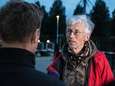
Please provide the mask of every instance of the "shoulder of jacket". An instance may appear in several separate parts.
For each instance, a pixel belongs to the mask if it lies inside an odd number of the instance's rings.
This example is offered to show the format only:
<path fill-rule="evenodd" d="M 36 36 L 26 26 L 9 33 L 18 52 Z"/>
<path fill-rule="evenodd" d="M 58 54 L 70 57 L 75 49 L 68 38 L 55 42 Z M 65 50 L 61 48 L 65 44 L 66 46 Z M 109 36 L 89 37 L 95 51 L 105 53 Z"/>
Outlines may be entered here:
<path fill-rule="evenodd" d="M 96 51 L 96 52 L 93 57 L 94 62 L 97 63 L 103 63 L 105 61 L 106 57 L 105 53 L 102 51 L 98 51 L 100 50 Z"/>
<path fill-rule="evenodd" d="M 94 57 L 99 57 L 97 58 L 105 57 L 105 53 L 102 51 L 97 50 L 95 54 L 94 53 Z"/>

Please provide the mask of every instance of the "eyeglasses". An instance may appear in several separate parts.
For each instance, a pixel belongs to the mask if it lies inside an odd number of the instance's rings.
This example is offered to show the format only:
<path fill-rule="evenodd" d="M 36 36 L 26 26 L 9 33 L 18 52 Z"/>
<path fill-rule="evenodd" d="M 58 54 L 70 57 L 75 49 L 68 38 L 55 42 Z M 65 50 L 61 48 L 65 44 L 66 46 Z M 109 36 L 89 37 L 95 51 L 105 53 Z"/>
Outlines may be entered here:
<path fill-rule="evenodd" d="M 66 31 L 68 35 L 72 34 L 72 33 L 76 36 L 80 35 L 81 34 L 85 32 L 81 32 L 77 30 L 71 31 L 73 30 L 69 29 Z"/>

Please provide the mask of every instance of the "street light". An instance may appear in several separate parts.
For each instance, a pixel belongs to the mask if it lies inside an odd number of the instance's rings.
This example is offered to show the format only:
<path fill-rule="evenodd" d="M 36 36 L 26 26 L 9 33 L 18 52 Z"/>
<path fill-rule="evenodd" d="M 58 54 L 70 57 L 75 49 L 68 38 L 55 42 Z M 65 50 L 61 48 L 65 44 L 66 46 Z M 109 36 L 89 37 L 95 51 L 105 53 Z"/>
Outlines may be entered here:
<path fill-rule="evenodd" d="M 50 40 L 45 41 L 48 43 L 50 43 Z"/>
<path fill-rule="evenodd" d="M 56 16 L 57 20 L 57 30 L 56 34 L 57 33 L 56 38 L 56 42 L 58 45 L 58 37 L 59 25 L 59 17 L 61 16 L 58 15 Z"/>
<path fill-rule="evenodd" d="M 40 40 L 38 40 L 38 43 L 40 43 Z"/>
<path fill-rule="evenodd" d="M 58 36 L 59 24 L 59 17 L 61 16 L 57 15 L 56 17 L 57 21 L 57 26 L 56 30 L 57 28 L 56 33 L 56 40 L 54 50 L 54 55 L 56 53 L 58 48 L 59 48 L 58 41 Z"/>

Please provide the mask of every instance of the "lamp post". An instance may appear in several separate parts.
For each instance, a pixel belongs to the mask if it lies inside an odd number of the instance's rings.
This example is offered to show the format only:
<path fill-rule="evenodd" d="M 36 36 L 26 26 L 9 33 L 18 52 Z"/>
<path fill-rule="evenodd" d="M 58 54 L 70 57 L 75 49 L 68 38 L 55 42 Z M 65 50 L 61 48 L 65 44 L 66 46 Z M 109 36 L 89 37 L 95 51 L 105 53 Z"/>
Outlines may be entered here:
<path fill-rule="evenodd" d="M 56 16 L 57 21 L 57 25 L 56 32 L 56 40 L 54 49 L 54 53 L 55 55 L 58 50 L 57 49 L 59 48 L 58 41 L 58 36 L 59 24 L 59 15 Z"/>
<path fill-rule="evenodd" d="M 56 37 L 56 42 L 58 45 L 58 37 L 59 33 L 58 35 L 59 29 L 59 17 L 61 16 L 58 15 L 56 16 L 57 20 L 57 29 L 56 34 L 57 32 Z"/>

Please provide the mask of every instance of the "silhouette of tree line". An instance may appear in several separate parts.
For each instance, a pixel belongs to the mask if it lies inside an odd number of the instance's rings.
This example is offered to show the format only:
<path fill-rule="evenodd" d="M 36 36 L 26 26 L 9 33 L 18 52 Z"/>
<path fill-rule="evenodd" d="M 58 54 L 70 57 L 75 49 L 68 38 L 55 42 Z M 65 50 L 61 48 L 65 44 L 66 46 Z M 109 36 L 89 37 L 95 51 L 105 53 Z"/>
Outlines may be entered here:
<path fill-rule="evenodd" d="M 107 7 L 105 2 L 102 0 L 96 0 L 96 1 L 92 9 L 89 14 L 86 14 L 90 16 L 92 20 L 95 24 L 95 28 L 91 38 L 93 39 L 91 40 L 94 40 L 98 48 L 102 50 L 109 51 L 115 51 L 113 47 L 115 43 L 115 9 L 113 10 L 111 18 L 110 15 L 109 8 Z M 61 42 L 61 48 L 66 41 L 65 33 L 66 27 L 66 23 L 65 6 L 64 8 L 63 4 L 61 0 L 54 0 L 54 1 L 51 8 L 49 12 L 46 12 L 45 7 L 46 6 L 41 6 L 38 0 L 35 4 L 39 6 L 42 10 L 44 14 L 44 17 L 42 22 L 41 31 L 40 40 L 44 42 L 48 39 L 53 42 L 57 41 L 56 40 L 56 34 L 57 34 L 56 32 L 57 28 L 56 17 L 57 15 L 61 16 L 59 18 L 59 42 Z M 82 5 L 76 3 L 77 5 L 73 13 L 73 15 L 84 14 L 83 6 L 80 6 Z"/>

